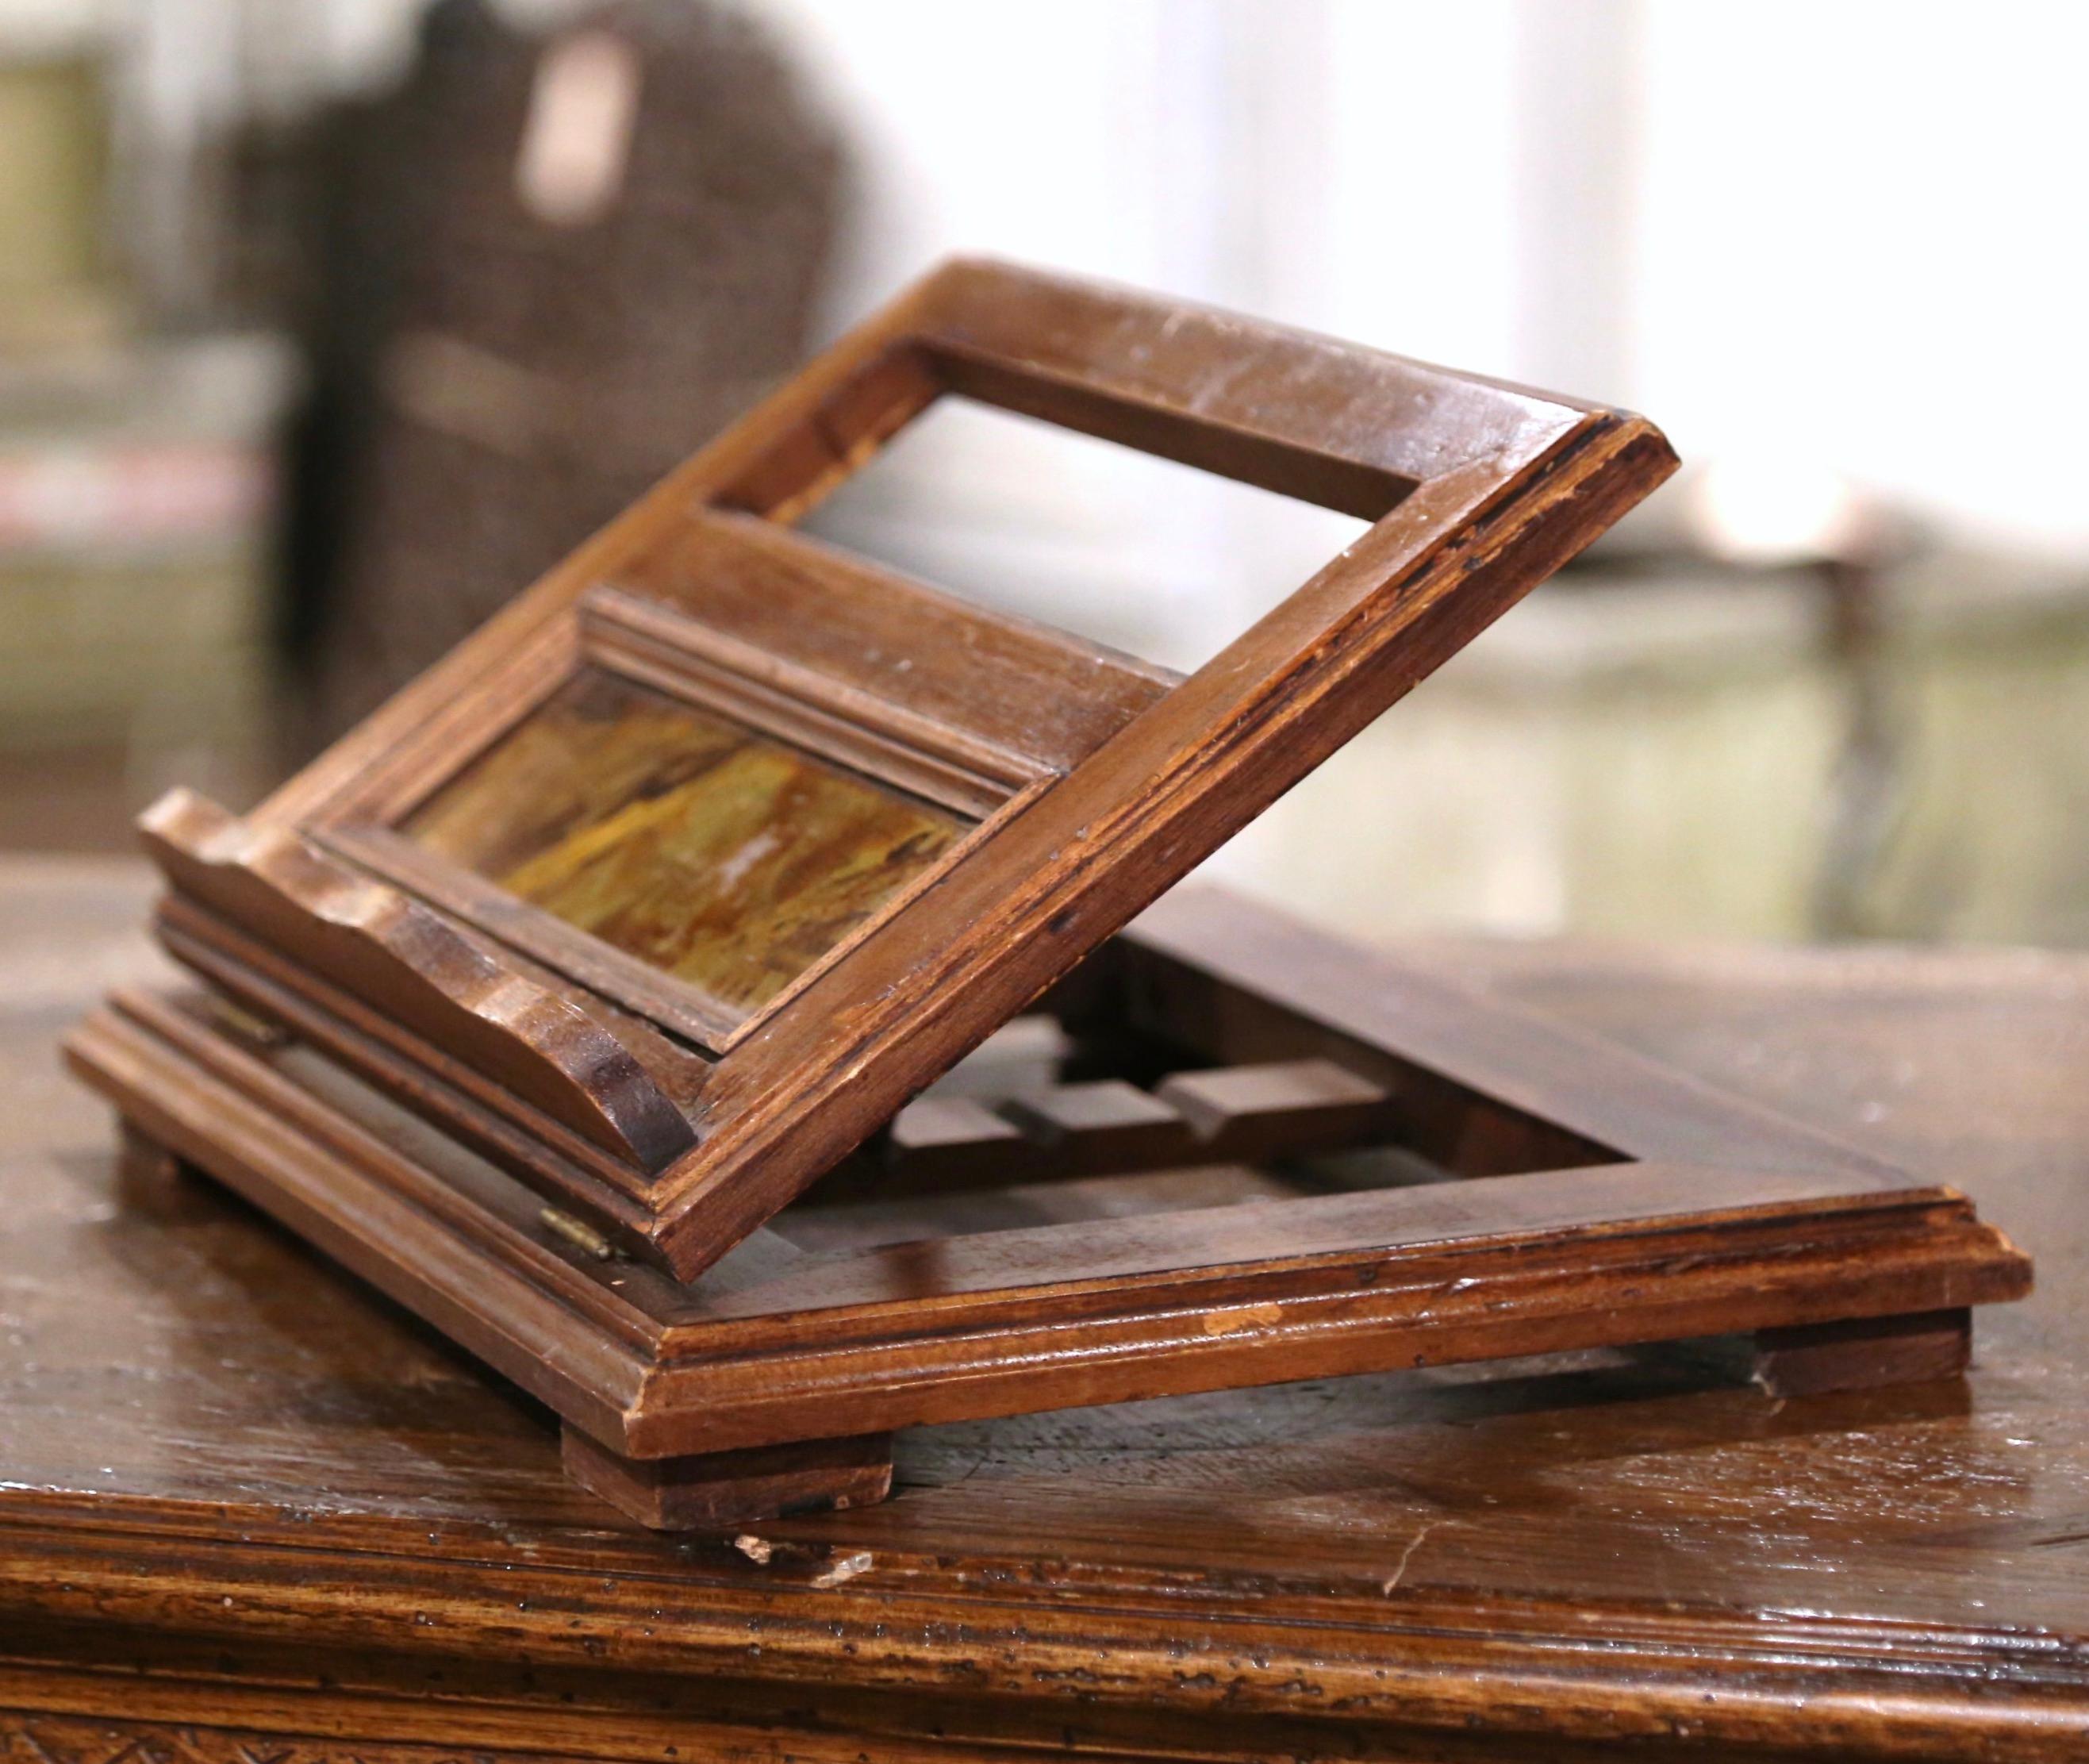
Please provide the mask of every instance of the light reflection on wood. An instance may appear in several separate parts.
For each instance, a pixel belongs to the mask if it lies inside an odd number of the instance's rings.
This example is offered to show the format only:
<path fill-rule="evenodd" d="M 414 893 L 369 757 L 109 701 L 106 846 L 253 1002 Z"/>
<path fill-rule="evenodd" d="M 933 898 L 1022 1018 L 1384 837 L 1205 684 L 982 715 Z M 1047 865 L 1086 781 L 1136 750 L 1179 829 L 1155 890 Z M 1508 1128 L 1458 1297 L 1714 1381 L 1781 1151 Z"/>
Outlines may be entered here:
<path fill-rule="evenodd" d="M 967 825 L 953 815 L 596 669 L 578 676 L 410 817 L 401 830 L 418 843 L 621 950 L 684 980 L 743 1015 L 760 1007 L 834 946 L 962 835 Z"/>

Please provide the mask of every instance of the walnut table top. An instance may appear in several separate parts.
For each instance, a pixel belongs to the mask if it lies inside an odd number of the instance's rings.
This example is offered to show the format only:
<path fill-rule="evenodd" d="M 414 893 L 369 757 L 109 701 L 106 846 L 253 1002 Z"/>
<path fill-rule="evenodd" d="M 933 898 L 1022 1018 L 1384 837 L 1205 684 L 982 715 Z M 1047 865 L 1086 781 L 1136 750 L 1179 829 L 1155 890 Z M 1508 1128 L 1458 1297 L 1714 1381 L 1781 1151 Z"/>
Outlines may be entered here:
<path fill-rule="evenodd" d="M 963 1758 L 1068 1747 L 1104 1755 L 1566 1759 L 1669 1756 L 2089 1758 L 2089 955 L 1435 944 L 1405 952 L 1593 1028 L 1961 1187 L 2038 1260 L 2038 1294 L 1980 1314 L 1970 1379 L 1863 1394 L 1774 1401 L 1733 1378 L 1718 1346 L 1315 1383 L 919 1431 L 900 1439 L 899 1492 L 884 1507 L 772 1522 L 734 1542 L 650 1536 L 568 1486 L 548 1418 L 248 1210 L 211 1190 L 126 1195 L 108 1113 L 58 1069 L 57 1037 L 114 981 L 149 974 L 142 869 L 24 858 L 0 866 L 0 1760 L 226 1758 L 248 1764 L 538 1756 L 608 1759 Z"/>

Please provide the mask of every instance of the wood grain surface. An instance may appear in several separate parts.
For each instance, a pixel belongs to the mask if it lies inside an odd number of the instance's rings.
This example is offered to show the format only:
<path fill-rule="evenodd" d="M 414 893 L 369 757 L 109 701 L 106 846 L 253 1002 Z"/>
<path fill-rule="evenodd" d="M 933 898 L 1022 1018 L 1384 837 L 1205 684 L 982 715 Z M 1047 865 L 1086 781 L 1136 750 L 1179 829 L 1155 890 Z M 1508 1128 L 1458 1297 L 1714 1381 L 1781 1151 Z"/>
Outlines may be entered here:
<path fill-rule="evenodd" d="M 128 869 L 27 863 L 0 877 L 0 1749 L 19 1760 L 554 1758 L 972 1758 L 1044 1750 L 1155 1758 L 2076 1759 L 2089 1753 L 2089 958 L 2017 952 L 1772 951 L 1409 946 L 1403 954 L 1630 1044 L 1967 1193 L 2041 1264 L 2037 1294 L 1985 1314 L 1970 1376 L 1866 1393 L 1773 1398 L 1719 1345 L 1342 1379 L 918 1431 L 898 1441 L 897 1492 L 881 1508 L 770 1522 L 737 1540 L 666 1540 L 622 1523 L 564 1481 L 549 1418 L 280 1231 L 212 1190 L 121 1165 L 106 1111 L 58 1071 L 56 1039 L 106 989 L 159 972 L 138 931 L 148 884 Z"/>
<path fill-rule="evenodd" d="M 1179 302 L 989 260 L 944 264 L 844 336 L 253 812 L 253 826 L 292 833 L 712 1058 L 682 1152 L 637 1183 L 590 1176 L 563 1152 L 528 1175 L 616 1247 L 693 1281 L 886 1126 L 893 1115 L 1641 500 L 1676 467 L 1673 449 L 1645 418 Z M 1369 520 L 1374 524 L 1186 678 L 952 598 L 794 534 L 789 526 L 937 397 L 971 397 Z M 654 719 L 622 738 L 569 742 L 575 684 L 605 673 L 688 713 L 672 736 Z M 462 1134 L 478 1130 L 448 1085 L 398 1066 L 377 1079 Z M 570 780 L 538 791 L 547 736 L 594 779 L 524 854 L 509 835 L 575 795 Z M 772 804 L 796 754 L 797 779 L 829 786 L 796 822 L 821 829 L 808 853 Z M 699 777 L 706 744 L 687 738 L 704 719 L 749 738 Z M 843 774 L 885 785 L 885 817 L 866 822 Z M 264 932 L 297 983 L 298 928 Z M 706 873 L 663 887 L 667 858 Z M 332 1051 L 353 1062 L 367 1049 L 342 1031 Z"/>

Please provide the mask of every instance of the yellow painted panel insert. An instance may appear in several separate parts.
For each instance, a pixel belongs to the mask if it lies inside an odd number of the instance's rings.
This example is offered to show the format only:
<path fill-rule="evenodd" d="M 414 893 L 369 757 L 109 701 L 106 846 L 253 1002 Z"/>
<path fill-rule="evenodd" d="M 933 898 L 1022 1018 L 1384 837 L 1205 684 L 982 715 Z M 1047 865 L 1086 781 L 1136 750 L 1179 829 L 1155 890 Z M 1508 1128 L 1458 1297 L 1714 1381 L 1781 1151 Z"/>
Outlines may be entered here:
<path fill-rule="evenodd" d="M 416 843 L 619 949 L 694 985 L 744 1016 L 759 1008 L 841 941 L 965 833 L 967 824 L 945 810 L 600 670 L 586 670 L 409 817 L 401 830 Z"/>

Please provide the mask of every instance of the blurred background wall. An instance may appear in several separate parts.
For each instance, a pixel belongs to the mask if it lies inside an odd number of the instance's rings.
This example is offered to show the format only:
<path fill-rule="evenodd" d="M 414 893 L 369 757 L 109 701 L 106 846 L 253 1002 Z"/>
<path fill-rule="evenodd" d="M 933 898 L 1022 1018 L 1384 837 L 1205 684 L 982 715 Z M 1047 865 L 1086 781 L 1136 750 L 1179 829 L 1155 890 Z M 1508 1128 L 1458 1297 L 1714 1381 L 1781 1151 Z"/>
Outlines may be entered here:
<path fill-rule="evenodd" d="M 1542 590 L 1216 861 L 1229 879 L 1373 937 L 1422 929 L 2089 942 L 2089 521 L 2077 410 L 2089 390 L 2086 11 L 2070 4 L 1675 0 L 1074 0 L 985 6 L 950 0 L 626 0 L 608 7 L 515 0 L 0 0 L 0 842 L 37 848 L 118 845 L 127 813 L 178 776 L 241 800 L 423 663 L 817 343 L 950 251 L 989 251 L 1226 304 L 1410 354 L 1643 409 L 1668 428 L 1691 470 L 1602 553 Z M 1351 523 L 955 405 L 937 410 L 814 518 L 818 530 L 943 582 L 1182 666 L 1202 660 L 1345 541 Z"/>

